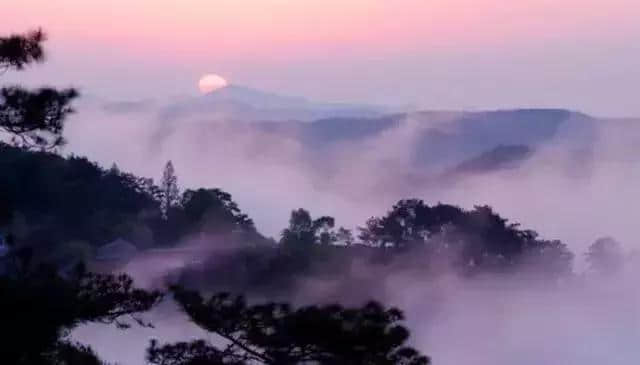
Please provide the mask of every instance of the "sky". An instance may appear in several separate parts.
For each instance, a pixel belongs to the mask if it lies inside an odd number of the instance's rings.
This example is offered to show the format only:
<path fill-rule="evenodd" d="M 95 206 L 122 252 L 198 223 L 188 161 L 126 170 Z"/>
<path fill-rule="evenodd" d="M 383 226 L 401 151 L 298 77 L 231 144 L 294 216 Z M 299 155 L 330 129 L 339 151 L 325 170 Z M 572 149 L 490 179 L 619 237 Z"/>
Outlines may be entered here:
<path fill-rule="evenodd" d="M 198 92 L 197 81 L 205 73 L 218 73 L 235 84 L 318 100 L 399 105 L 413 104 L 426 109 L 490 109 L 520 107 L 562 107 L 602 116 L 640 116 L 637 90 L 640 83 L 640 3 L 636 0 L 313 0 L 123 0 L 97 1 L 75 0 L 22 0 L 3 7 L 0 35 L 40 26 L 50 34 L 48 62 L 25 72 L 3 75 L 2 81 L 28 84 L 73 85 L 85 93 L 115 99 L 169 98 Z"/>

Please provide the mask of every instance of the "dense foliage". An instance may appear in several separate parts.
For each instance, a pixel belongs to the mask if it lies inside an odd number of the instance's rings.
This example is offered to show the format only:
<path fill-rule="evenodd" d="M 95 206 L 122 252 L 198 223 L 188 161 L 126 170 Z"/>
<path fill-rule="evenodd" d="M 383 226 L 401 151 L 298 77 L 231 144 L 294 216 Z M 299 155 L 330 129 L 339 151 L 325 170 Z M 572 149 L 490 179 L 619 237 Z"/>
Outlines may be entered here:
<path fill-rule="evenodd" d="M 394 364 L 415 365 L 427 365 L 430 360 L 414 349 L 404 345 L 409 336 L 409 331 L 398 323 L 403 319 L 402 313 L 395 308 L 387 309 L 372 301 L 360 308 L 344 308 L 338 305 L 322 306 L 311 306 L 293 309 L 287 304 L 272 303 L 248 306 L 243 297 L 234 297 L 227 294 L 216 294 L 205 300 L 200 294 L 175 288 L 175 298 L 184 310 L 197 325 L 221 338 L 225 344 L 217 346 L 200 340 L 189 343 L 181 343 L 159 346 L 154 341 L 148 352 L 148 359 L 151 363 L 161 365 L 274 364 L 317 364 L 390 365 Z"/>
<path fill-rule="evenodd" d="M 3 336 L 2 355 L 3 362 L 19 365 L 58 364 L 87 364 L 98 363 L 97 359 L 90 348 L 71 342 L 68 337 L 70 331 L 79 325 L 92 322 L 105 323 L 114 323 L 123 328 L 131 325 L 122 317 L 129 317 L 136 322 L 142 323 L 134 314 L 148 310 L 160 300 L 161 296 L 160 292 L 149 292 L 134 288 L 132 279 L 125 275 L 101 275 L 88 273 L 80 266 L 70 272 L 62 274 L 54 267 L 49 265 L 32 265 L 28 249 L 16 249 L 6 256 L 0 258 L 0 268 L 4 271 L 0 277 L 0 320 L 4 332 L 8 336 Z M 85 359 L 81 362 L 70 361 L 73 359 Z M 88 359 L 94 362 L 83 361 Z"/>
<path fill-rule="evenodd" d="M 0 67 L 5 71 L 11 68 L 22 70 L 26 65 L 37 62 L 42 62 L 44 58 L 44 51 L 42 47 L 42 42 L 46 40 L 46 36 L 42 30 L 38 29 L 24 34 L 14 34 L 4 37 L 0 37 Z"/>
<path fill-rule="evenodd" d="M 75 89 L 58 90 L 51 88 L 43 88 L 33 91 L 17 86 L 11 86 L 0 89 L 0 131 L 4 131 L 8 136 L 13 144 L 27 148 L 50 149 L 65 144 L 62 135 L 66 118 L 73 110 L 69 104 L 78 95 Z M 5 73 L 8 69 L 22 70 L 27 65 L 38 62 L 42 62 L 45 54 L 41 44 L 47 39 L 45 35 L 40 29 L 23 34 L 15 34 L 0 38 L 0 72 Z"/>
<path fill-rule="evenodd" d="M 53 153 L 31 151 L 0 144 L 0 169 L 5 172 L 0 175 L 0 231 L 14 235 L 17 242 L 31 245 L 40 251 L 49 251 L 55 248 L 59 257 L 64 251 L 71 250 L 70 254 L 81 255 L 82 247 L 89 251 L 122 236 L 141 248 L 178 243 L 181 238 L 203 231 L 222 233 L 238 232 L 257 240 L 262 239 L 257 233 L 251 220 L 239 210 L 229 194 L 217 189 L 188 190 L 180 197 L 180 201 L 168 209 L 166 218 L 162 215 L 160 207 L 165 192 L 148 179 L 121 172 L 118 168 L 104 169 L 84 158 L 76 157 L 63 158 Z"/>
<path fill-rule="evenodd" d="M 384 295 L 383 278 L 393 274 L 410 272 L 422 280 L 449 274 L 472 276 L 487 274 L 521 277 L 553 285 L 572 274 L 573 255 L 561 241 L 540 239 L 535 231 L 521 229 L 518 224 L 510 223 L 487 206 L 479 206 L 469 210 L 448 204 L 427 205 L 421 200 L 401 200 L 384 216 L 370 218 L 359 231 L 358 239 L 354 239 L 350 231 L 343 228 L 335 229 L 333 217 L 312 218 L 307 210 L 299 209 L 292 212 L 289 227 L 284 229 L 279 243 L 254 247 L 249 246 L 218 252 L 203 264 L 182 270 L 181 285 L 212 290 L 237 290 L 259 296 L 287 297 L 299 285 L 304 286 L 307 280 L 330 282 L 334 291 L 325 294 L 325 300 L 352 298 L 357 301 Z"/>
<path fill-rule="evenodd" d="M 377 247 L 402 251 L 417 248 L 422 250 L 439 261 L 448 258 L 453 266 L 465 272 L 491 271 L 498 272 L 533 264 L 545 266 L 545 272 L 552 277 L 569 273 L 573 256 L 562 242 L 538 239 L 538 233 L 532 230 L 522 230 L 517 223 L 510 223 L 487 206 L 477 206 L 472 210 L 464 210 L 459 207 L 440 203 L 434 206 L 427 205 L 421 200 L 400 200 L 385 216 L 371 218 L 361 230 L 360 238 L 364 244 Z"/>

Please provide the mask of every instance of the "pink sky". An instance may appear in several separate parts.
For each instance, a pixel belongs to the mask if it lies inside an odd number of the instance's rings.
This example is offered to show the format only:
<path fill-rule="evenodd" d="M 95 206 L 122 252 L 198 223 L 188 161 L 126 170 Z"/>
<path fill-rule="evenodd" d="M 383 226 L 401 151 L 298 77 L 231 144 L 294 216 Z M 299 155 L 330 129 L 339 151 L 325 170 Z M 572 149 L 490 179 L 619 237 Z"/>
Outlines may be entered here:
<path fill-rule="evenodd" d="M 126 89 L 143 94 L 160 86 L 178 92 L 195 92 L 195 80 L 202 73 L 217 72 L 235 82 L 272 90 L 326 99 L 400 103 L 417 102 L 430 107 L 500 107 L 504 104 L 540 105 L 553 103 L 605 113 L 632 107 L 634 103 L 626 95 L 640 80 L 639 72 L 620 74 L 622 68 L 637 66 L 640 56 L 637 41 L 640 37 L 640 3 L 636 0 L 347 0 L 116 0 L 102 1 L 70 0 L 22 0 L 4 8 L 1 34 L 42 25 L 50 34 L 51 63 L 31 75 L 20 75 L 28 82 L 48 76 L 54 83 L 63 78 L 97 92 L 115 93 L 119 82 L 132 83 Z M 602 80 L 616 80 L 621 95 L 615 100 L 602 100 L 599 91 L 576 96 L 590 81 L 602 88 Z M 510 90 L 523 83 L 536 89 L 528 93 Z M 503 90 L 486 90 L 486 82 L 498 82 Z M 480 96 L 460 95 L 463 87 Z M 396 89 L 395 96 L 380 90 L 385 88 Z M 122 81 L 116 76 L 123 73 L 128 74 Z"/>

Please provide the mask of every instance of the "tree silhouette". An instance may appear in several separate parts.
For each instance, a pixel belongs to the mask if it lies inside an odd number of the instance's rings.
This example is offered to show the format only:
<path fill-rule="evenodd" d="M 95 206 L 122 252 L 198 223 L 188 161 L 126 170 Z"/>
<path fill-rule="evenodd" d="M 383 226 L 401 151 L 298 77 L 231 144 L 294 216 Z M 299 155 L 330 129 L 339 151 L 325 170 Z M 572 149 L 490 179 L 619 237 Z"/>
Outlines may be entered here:
<path fill-rule="evenodd" d="M 316 244 L 329 244 L 336 241 L 336 235 L 332 230 L 335 225 L 335 221 L 333 217 L 323 216 L 316 219 L 312 219 L 310 213 L 306 210 L 301 208 L 291 212 L 288 228 L 284 229 L 281 235 L 281 244 L 286 247 L 292 248 L 302 246 Z"/>
<path fill-rule="evenodd" d="M 271 303 L 256 305 L 248 305 L 242 296 L 235 297 L 228 294 L 216 294 L 205 300 L 198 292 L 174 288 L 174 297 L 192 321 L 202 328 L 220 337 L 224 344 L 218 347 L 204 341 L 185 342 L 161 346 L 153 341 L 146 357 L 151 364 L 166 365 L 265 364 L 281 365 L 310 364 L 333 365 L 390 365 L 394 364 L 415 365 L 429 365 L 429 359 L 405 344 L 409 336 L 408 330 L 398 323 L 403 319 L 403 314 L 395 308 L 387 309 L 373 301 L 359 308 L 345 308 L 339 305 L 311 306 L 294 309 L 287 304 Z"/>
<path fill-rule="evenodd" d="M 69 104 L 79 94 L 73 89 L 58 90 L 50 88 L 42 88 L 32 91 L 24 89 L 18 86 L 11 86 L 0 89 L 0 129 L 9 135 L 13 144 L 26 148 L 51 149 L 61 146 L 65 142 L 62 134 L 66 117 L 74 111 Z M 23 70 L 26 65 L 44 61 L 44 54 L 42 44 L 47 38 L 41 29 L 22 34 L 15 34 L 0 38 L 0 72 L 4 73 L 10 69 Z"/>
<path fill-rule="evenodd" d="M 621 246 L 617 241 L 610 237 L 598 238 L 592 245 L 590 245 L 586 254 L 586 259 L 589 264 L 589 268 L 593 271 L 602 274 L 612 274 L 620 270 L 624 264 L 625 256 Z"/>
<path fill-rule="evenodd" d="M 172 161 L 168 161 L 164 168 L 160 187 L 162 194 L 160 207 L 163 218 L 166 220 L 168 217 L 169 210 L 173 207 L 177 206 L 180 202 L 180 194 L 177 182 L 177 177 L 173 166 Z"/>
<path fill-rule="evenodd" d="M 122 318 L 129 317 L 136 323 L 147 325 L 134 315 L 147 310 L 159 302 L 162 295 L 158 292 L 149 292 L 134 288 L 132 279 L 125 275 L 105 275 L 88 273 L 80 266 L 63 277 L 54 266 L 42 265 L 32 268 L 28 249 L 22 248 L 3 259 L 11 262 L 14 266 L 0 278 L 0 320 L 5 334 L 1 351 L 3 362 L 8 364 L 25 365 L 72 363 L 59 361 L 59 357 L 65 358 L 88 358 L 95 357 L 89 348 L 68 342 L 68 336 L 71 330 L 79 325 L 92 322 L 105 323 L 114 323 L 121 328 L 128 328 L 131 324 Z M 93 362 L 81 362 L 88 365 Z"/>
<path fill-rule="evenodd" d="M 61 365 L 108 365 L 100 360 L 97 355 L 90 346 L 83 345 L 79 343 L 75 343 L 70 341 L 59 341 L 54 350 L 47 354 L 46 359 L 50 364 Z"/>
<path fill-rule="evenodd" d="M 0 67 L 4 72 L 10 68 L 14 68 L 18 70 L 22 70 L 28 64 L 36 62 L 42 62 L 44 59 L 44 51 L 41 44 L 46 40 L 46 36 L 40 28 L 36 30 L 30 31 L 23 35 L 17 34 L 13 34 L 7 37 L 0 37 Z"/>
<path fill-rule="evenodd" d="M 336 236 L 336 242 L 338 242 L 344 245 L 349 246 L 353 245 L 355 243 L 353 235 L 351 230 L 343 227 L 340 227 L 337 232 L 335 238 Z"/>
<path fill-rule="evenodd" d="M 248 233 L 255 233 L 256 231 L 253 221 L 245 214 L 241 212 L 240 208 L 232 199 L 230 194 L 219 189 L 205 189 L 201 188 L 196 190 L 186 190 L 182 196 L 181 205 L 189 223 L 191 230 L 197 232 L 222 233 L 229 233 L 235 231 L 242 231 Z"/>
<path fill-rule="evenodd" d="M 540 240 L 536 231 L 519 229 L 519 224 L 510 223 L 488 206 L 477 206 L 470 210 L 465 210 L 459 207 L 440 203 L 432 207 L 418 199 L 400 200 L 385 216 L 370 218 L 360 230 L 360 239 L 367 245 L 402 252 L 419 249 L 436 259 L 450 257 L 454 258 L 455 267 L 465 272 L 492 271 L 502 271 L 521 268 L 526 264 L 531 266 L 547 264 L 549 274 L 559 275 L 570 273 L 573 256 L 568 250 L 565 245 L 558 241 Z"/>

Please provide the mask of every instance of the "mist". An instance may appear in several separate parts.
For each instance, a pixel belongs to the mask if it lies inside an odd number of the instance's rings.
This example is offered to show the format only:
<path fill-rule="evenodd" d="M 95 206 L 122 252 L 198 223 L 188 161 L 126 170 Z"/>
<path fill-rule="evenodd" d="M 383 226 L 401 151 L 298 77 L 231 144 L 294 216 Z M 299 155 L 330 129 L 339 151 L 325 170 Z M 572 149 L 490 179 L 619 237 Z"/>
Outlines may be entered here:
<path fill-rule="evenodd" d="M 412 332 L 411 343 L 431 357 L 434 363 L 448 365 L 471 363 L 482 365 L 533 364 L 575 364 L 596 365 L 604 363 L 635 364 L 640 358 L 636 340 L 640 334 L 640 291 L 637 286 L 638 262 L 630 260 L 622 271 L 606 276 L 591 272 L 578 273 L 568 281 L 557 283 L 535 280 L 528 277 L 488 275 L 472 278 L 461 277 L 452 272 L 430 277 L 421 272 L 403 269 L 401 262 L 390 267 L 372 265 L 362 262 L 352 265 L 345 277 L 334 279 L 301 279 L 283 296 L 252 298 L 256 302 L 267 300 L 285 300 L 297 305 L 338 302 L 350 305 L 358 305 L 371 298 L 402 309 L 406 316 L 406 324 Z M 154 324 L 154 328 L 133 327 L 123 332 L 109 325 L 93 325 L 81 327 L 74 332 L 74 339 L 91 344 L 105 360 L 125 364 L 144 364 L 144 350 L 152 338 L 164 342 L 203 339 L 216 342 L 217 338 L 194 325 L 175 305 L 171 299 L 166 299 L 161 305 L 142 317 Z M 125 271 L 132 273 L 138 283 L 151 284 L 161 273 L 152 269 L 173 267 L 143 256 L 129 264 Z M 191 257 L 187 254 L 181 262 L 187 266 Z"/>
<path fill-rule="evenodd" d="M 361 226 L 370 215 L 382 214 L 400 198 L 416 197 L 432 203 L 441 201 L 469 208 L 475 205 L 490 205 L 509 219 L 541 232 L 547 237 L 560 239 L 579 253 L 597 238 L 609 234 L 634 248 L 634 215 L 625 213 L 639 194 L 640 174 L 637 170 L 640 129 L 634 120 L 585 119 L 580 116 L 564 121 L 554 135 L 535 146 L 532 156 L 509 168 L 458 174 L 451 180 L 440 179 L 441 175 L 466 158 L 464 153 L 452 157 L 449 151 L 426 157 L 437 161 L 426 165 L 416 164 L 420 135 L 430 129 L 446 134 L 458 126 L 451 122 L 461 113 L 440 113 L 424 116 L 398 115 L 395 126 L 361 138 L 332 141 L 319 147 L 312 146 L 285 122 L 279 123 L 287 128 L 271 130 L 256 122 L 236 122 L 233 118 L 209 120 L 202 113 L 174 119 L 164 117 L 161 107 L 115 113 L 95 105 L 81 106 L 67 132 L 70 142 L 65 151 L 88 156 L 108 167 L 115 162 L 123 170 L 158 179 L 163 165 L 168 160 L 174 161 L 182 188 L 201 186 L 222 188 L 231 193 L 242 209 L 251 215 L 260 231 L 275 237 L 285 225 L 292 208 L 304 207 L 316 215 L 333 215 L 339 224 L 348 227 Z"/>
<path fill-rule="evenodd" d="M 546 238 L 563 240 L 575 254 L 573 280 L 555 285 L 491 275 L 470 279 L 450 274 L 427 279 L 409 271 L 352 265 L 348 277 L 363 279 L 367 286 L 358 288 L 364 294 L 405 311 L 413 345 L 431 356 L 435 364 L 449 365 L 471 363 L 482 365 L 533 364 L 636 364 L 640 359 L 636 343 L 640 335 L 640 291 L 634 283 L 637 272 L 633 265 L 614 276 L 602 277 L 589 272 L 583 259 L 586 248 L 599 237 L 612 236 L 622 242 L 627 253 L 638 249 L 633 202 L 639 199 L 640 127 L 632 120 L 612 120 L 575 114 L 563 122 L 552 136 L 534 145 L 532 155 L 509 167 L 477 172 L 455 172 L 455 167 L 475 153 L 432 155 L 433 163 L 416 164 L 420 136 L 427 132 L 456 133 L 456 121 L 464 113 L 398 114 L 394 126 L 365 136 L 312 146 L 289 121 L 280 123 L 281 128 L 266 128 L 258 121 L 236 121 L 233 116 L 216 115 L 215 121 L 197 112 L 176 117 L 167 116 L 157 102 L 116 112 L 96 103 L 86 103 L 67 131 L 70 142 L 65 151 L 89 156 L 107 166 L 116 162 L 121 169 L 157 178 L 165 161 L 174 161 L 182 189 L 199 186 L 220 187 L 231 193 L 242 209 L 250 214 L 260 231 L 277 239 L 293 208 L 305 207 L 315 215 L 333 215 L 339 225 L 351 228 L 362 226 L 369 216 L 382 214 L 400 198 L 417 197 L 431 203 L 445 202 L 471 208 L 475 205 L 489 205 L 513 222 L 538 231 Z M 156 329 L 135 328 L 123 333 L 97 326 L 79 328 L 74 336 L 91 344 L 105 360 L 137 365 L 144 363 L 144 349 L 152 337 L 167 341 L 208 337 L 183 316 L 169 300 L 148 315 Z M 299 305 L 331 299 L 354 303 L 364 298 L 352 295 L 354 288 L 337 281 L 300 280 L 286 297 Z M 150 286 L 164 278 L 164 269 L 188 266 L 191 256 L 187 255 L 169 263 L 150 263 L 144 256 L 129 264 L 127 270 L 140 282 Z M 373 283 L 371 277 L 384 278 Z"/>

